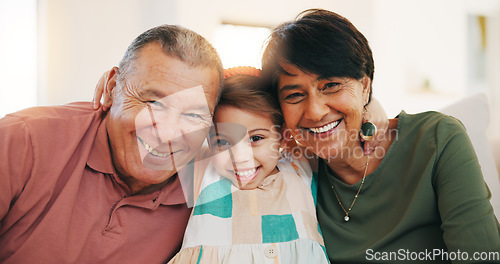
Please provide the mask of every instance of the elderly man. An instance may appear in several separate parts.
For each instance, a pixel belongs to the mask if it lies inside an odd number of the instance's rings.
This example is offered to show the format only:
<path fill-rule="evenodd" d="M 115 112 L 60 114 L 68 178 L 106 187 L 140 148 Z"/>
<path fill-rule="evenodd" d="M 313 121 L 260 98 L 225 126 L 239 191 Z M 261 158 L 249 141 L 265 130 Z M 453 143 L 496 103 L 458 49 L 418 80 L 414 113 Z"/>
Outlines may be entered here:
<path fill-rule="evenodd" d="M 62 106 L 32 108 L 8 115 L 0 121 L 0 263 L 159 263 L 170 259 L 179 249 L 190 212 L 180 184 L 180 172 L 193 158 L 208 131 L 221 84 L 222 66 L 217 53 L 207 41 L 192 31 L 176 26 L 161 26 L 147 31 L 134 40 L 117 68 L 112 68 L 106 81 L 104 105 L 110 109 L 108 113 L 92 110 L 92 103 L 75 103 Z"/>

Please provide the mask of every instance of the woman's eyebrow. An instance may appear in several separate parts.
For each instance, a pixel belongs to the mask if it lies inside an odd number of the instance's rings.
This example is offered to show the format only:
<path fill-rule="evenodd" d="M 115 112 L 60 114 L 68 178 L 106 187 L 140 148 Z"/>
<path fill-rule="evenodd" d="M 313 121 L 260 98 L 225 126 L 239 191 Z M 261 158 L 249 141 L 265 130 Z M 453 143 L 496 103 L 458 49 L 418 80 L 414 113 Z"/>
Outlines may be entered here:
<path fill-rule="evenodd" d="M 290 90 L 292 90 L 297 89 L 302 87 L 302 85 L 298 84 L 292 84 L 290 85 L 286 85 L 280 88 L 279 87 L 279 92 Z M 331 79 L 335 77 L 319 77 L 315 80 L 318 82 L 323 81 L 334 81 Z"/>
<path fill-rule="evenodd" d="M 301 87 L 302 86 L 298 84 L 295 84 L 291 85 L 286 85 L 280 88 L 279 91 L 293 90 Z"/>

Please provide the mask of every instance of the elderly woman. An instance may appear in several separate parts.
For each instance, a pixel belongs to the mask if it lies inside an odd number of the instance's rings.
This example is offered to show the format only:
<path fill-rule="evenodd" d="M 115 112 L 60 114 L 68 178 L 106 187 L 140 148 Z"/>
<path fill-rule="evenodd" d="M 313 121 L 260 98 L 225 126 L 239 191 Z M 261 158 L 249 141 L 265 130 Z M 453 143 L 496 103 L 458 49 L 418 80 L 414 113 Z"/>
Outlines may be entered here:
<path fill-rule="evenodd" d="M 297 143 L 316 154 L 318 181 L 317 214 L 329 257 L 333 263 L 362 262 L 369 260 L 442 260 L 446 262 L 454 260 L 473 259 L 478 256 L 475 252 L 491 252 L 498 254 L 500 246 L 499 224 L 489 203 L 490 193 L 483 179 L 479 164 L 463 125 L 457 119 L 435 112 L 429 112 L 413 115 L 402 112 L 394 119 L 390 119 L 388 129 L 379 132 L 378 138 L 383 138 L 374 151 L 369 153 L 363 150 L 364 142 L 371 140 L 376 127 L 369 121 L 374 119 L 366 109 L 371 100 L 374 65 L 371 50 L 365 37 L 344 17 L 326 10 L 306 10 L 294 21 L 282 24 L 272 32 L 263 56 L 263 71 L 273 84 L 271 92 L 280 103 L 287 128 Z"/>

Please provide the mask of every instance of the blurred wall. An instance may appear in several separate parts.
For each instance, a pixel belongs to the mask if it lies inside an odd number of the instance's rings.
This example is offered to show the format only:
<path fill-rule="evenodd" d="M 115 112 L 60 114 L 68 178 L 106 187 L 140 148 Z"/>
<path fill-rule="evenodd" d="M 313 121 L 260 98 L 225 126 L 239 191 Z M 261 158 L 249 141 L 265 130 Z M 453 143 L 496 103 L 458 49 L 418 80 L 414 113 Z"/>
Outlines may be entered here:
<path fill-rule="evenodd" d="M 60 104 L 80 100 L 91 100 L 94 88 L 99 78 L 103 72 L 118 64 L 128 45 L 135 37 L 150 27 L 166 23 L 177 23 L 178 19 L 177 1 L 120 1 L 116 0 L 96 1 L 38 0 L 39 63 L 38 67 L 39 75 L 39 104 L 46 105 Z"/>
<path fill-rule="evenodd" d="M 20 0 L 14 1 L 4 0 L 0 0 L 0 118 L 7 113 L 32 106 L 37 104 L 37 95 L 36 90 L 37 84 L 36 77 L 37 59 L 36 18 L 37 12 L 35 0 Z"/>
<path fill-rule="evenodd" d="M 39 40 L 39 104 L 45 105 L 60 104 L 77 100 L 90 100 L 96 83 L 103 72 L 118 64 L 128 45 L 135 37 L 147 29 L 162 24 L 180 24 L 199 33 L 211 41 L 215 28 L 219 23 L 226 22 L 256 25 L 274 26 L 295 16 L 303 9 L 315 7 L 322 7 L 334 10 L 346 10 L 347 15 L 361 28 L 370 26 L 371 0 L 356 1 L 365 8 L 352 10 L 352 5 L 345 1 L 295 1 L 274 0 L 240 1 L 218 0 L 211 1 L 191 0 L 129 0 L 123 1 L 115 0 L 97 1 L 38 0 L 39 18 L 38 22 Z"/>

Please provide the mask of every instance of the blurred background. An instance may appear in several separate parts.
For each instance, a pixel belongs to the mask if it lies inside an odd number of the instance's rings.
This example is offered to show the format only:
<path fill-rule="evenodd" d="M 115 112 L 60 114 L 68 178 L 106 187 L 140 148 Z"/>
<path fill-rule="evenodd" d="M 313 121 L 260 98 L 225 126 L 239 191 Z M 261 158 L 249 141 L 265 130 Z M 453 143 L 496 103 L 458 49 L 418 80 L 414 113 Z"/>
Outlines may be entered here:
<path fill-rule="evenodd" d="M 128 44 L 139 34 L 149 28 L 165 23 L 182 25 L 198 32 L 214 44 L 221 56 L 225 67 L 244 65 L 260 66 L 260 58 L 262 45 L 271 28 L 282 22 L 291 20 L 303 9 L 318 7 L 334 11 L 348 18 L 368 39 L 373 49 L 375 61 L 374 96 L 381 101 L 390 117 L 396 116 L 402 108 L 411 113 L 429 110 L 438 110 L 469 95 L 482 93 L 488 96 L 491 119 L 487 134 L 494 133 L 500 129 L 500 1 L 496 0 L 288 0 L 262 0 L 246 1 L 224 0 L 92 0 L 82 1 L 60 0 L 0 0 L 0 116 L 29 106 L 61 104 L 73 101 L 91 100 L 95 85 L 103 72 L 118 64 Z"/>

